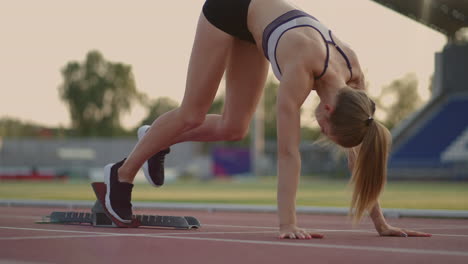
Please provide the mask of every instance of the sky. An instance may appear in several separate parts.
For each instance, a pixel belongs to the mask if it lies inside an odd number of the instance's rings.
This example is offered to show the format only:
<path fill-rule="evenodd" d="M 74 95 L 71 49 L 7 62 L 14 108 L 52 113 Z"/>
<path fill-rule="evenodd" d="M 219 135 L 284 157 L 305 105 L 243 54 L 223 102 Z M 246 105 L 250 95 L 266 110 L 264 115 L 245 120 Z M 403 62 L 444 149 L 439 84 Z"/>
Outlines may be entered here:
<path fill-rule="evenodd" d="M 159 1 L 149 0 L 87 0 L 75 1 L 53 0 L 0 0 L 0 117 L 11 117 L 49 126 L 70 126 L 70 119 L 66 105 L 60 100 L 58 88 L 62 81 L 60 70 L 70 61 L 83 61 L 88 51 L 99 50 L 107 60 L 131 65 L 138 90 L 147 94 L 152 98 L 169 97 L 180 103 L 184 92 L 186 72 L 198 18 L 204 0 Z M 434 53 L 441 51 L 446 42 L 445 36 L 370 0 L 290 0 L 295 4 L 320 20 L 356 52 L 370 86 L 371 95 L 377 95 L 384 86 L 409 73 L 415 73 L 419 82 L 418 92 L 424 99 L 428 99 L 428 81 L 434 70 Z M 145 117 L 146 113 L 140 106 L 122 118 L 125 128 L 133 127 Z"/>

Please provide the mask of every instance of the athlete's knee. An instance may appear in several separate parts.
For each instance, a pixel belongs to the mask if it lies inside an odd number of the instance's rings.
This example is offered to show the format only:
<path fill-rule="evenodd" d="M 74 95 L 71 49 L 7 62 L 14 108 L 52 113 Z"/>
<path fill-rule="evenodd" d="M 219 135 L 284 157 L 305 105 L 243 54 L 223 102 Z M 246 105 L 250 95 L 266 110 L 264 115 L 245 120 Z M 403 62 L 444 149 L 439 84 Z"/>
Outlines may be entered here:
<path fill-rule="evenodd" d="M 180 111 L 180 120 L 183 124 L 183 125 L 186 131 L 187 130 L 193 129 L 203 124 L 204 121 L 206 117 L 206 113 L 200 113 L 195 111 L 191 112 L 184 111 Z"/>
<path fill-rule="evenodd" d="M 202 125 L 204 121 L 206 116 L 205 114 L 200 114 L 195 113 L 191 114 L 184 116 L 183 120 L 184 126 L 188 129 L 193 129 Z"/>
<path fill-rule="evenodd" d="M 230 123 L 232 124 L 226 124 L 224 125 L 222 130 L 223 132 L 223 136 L 226 141 L 238 141 L 243 139 L 247 136 L 248 132 L 248 123 L 247 125 L 241 124 L 234 124 Z"/>

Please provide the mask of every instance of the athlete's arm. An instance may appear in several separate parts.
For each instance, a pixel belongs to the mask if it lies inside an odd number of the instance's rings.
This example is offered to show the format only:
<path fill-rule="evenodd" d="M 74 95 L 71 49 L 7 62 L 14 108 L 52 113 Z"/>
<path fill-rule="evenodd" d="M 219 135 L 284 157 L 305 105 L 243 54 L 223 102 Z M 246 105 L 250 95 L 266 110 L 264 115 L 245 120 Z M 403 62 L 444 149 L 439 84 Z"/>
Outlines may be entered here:
<path fill-rule="evenodd" d="M 358 76 L 352 81 L 348 83 L 348 86 L 354 89 L 367 91 L 367 88 L 364 75 L 362 73 L 358 73 L 361 74 Z"/>
<path fill-rule="evenodd" d="M 385 219 L 380 206 L 379 202 L 378 201 L 370 211 L 370 216 L 374 224 L 374 226 L 376 230 L 379 234 L 382 232 L 389 226 Z"/>
<path fill-rule="evenodd" d="M 313 86 L 313 79 L 310 74 L 300 65 L 294 65 L 284 69 L 282 80 L 278 90 L 277 103 L 277 121 L 278 143 L 278 187 L 277 192 L 278 212 L 280 227 L 280 238 L 297 238 L 301 239 L 315 237 L 315 235 L 308 232 L 297 227 L 296 222 L 296 208 L 295 210 L 296 195 L 300 174 L 301 166 L 301 162 L 299 150 L 300 138 L 300 108 L 310 92 Z"/>
<path fill-rule="evenodd" d="M 410 230 L 394 227 L 388 224 L 385 219 L 383 214 L 379 203 L 377 202 L 374 207 L 370 211 L 370 215 L 374 223 L 376 229 L 380 236 L 394 236 L 409 237 L 407 236 L 414 237 L 430 237 L 432 234 Z"/>
<path fill-rule="evenodd" d="M 427 233 L 413 231 L 394 227 L 388 224 L 383 214 L 382 210 L 378 201 L 371 209 L 369 213 L 372 220 L 375 228 L 379 235 L 384 236 L 399 236 L 403 237 L 412 236 L 417 236 L 430 237 L 431 235 Z M 353 171 L 355 162 L 359 151 L 359 147 L 360 146 L 348 149 L 348 166 L 350 170 Z"/>

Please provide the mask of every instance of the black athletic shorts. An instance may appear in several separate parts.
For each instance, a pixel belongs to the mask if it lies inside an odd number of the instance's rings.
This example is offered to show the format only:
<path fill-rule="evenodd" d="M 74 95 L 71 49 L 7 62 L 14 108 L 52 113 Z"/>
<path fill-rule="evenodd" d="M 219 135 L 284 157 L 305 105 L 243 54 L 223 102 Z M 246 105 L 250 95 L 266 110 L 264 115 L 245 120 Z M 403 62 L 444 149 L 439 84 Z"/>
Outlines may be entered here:
<path fill-rule="evenodd" d="M 219 29 L 235 37 L 255 44 L 255 41 L 247 26 L 247 17 L 249 5 L 252 0 L 206 0 L 206 1 L 203 7 L 203 13 L 204 15 L 210 23 Z"/>

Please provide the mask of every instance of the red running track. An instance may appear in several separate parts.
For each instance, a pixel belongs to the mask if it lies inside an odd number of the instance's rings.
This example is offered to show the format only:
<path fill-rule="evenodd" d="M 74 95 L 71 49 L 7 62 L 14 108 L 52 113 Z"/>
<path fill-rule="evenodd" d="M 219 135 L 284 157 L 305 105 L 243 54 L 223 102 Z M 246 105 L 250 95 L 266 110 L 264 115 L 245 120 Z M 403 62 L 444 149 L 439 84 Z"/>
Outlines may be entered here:
<path fill-rule="evenodd" d="M 203 225 L 200 230 L 177 230 L 143 227 L 134 229 L 100 228 L 84 225 L 35 224 L 34 221 L 53 211 L 64 211 L 64 209 L 44 208 L 0 207 L 0 263 L 126 263 L 187 263 L 194 264 L 217 263 L 229 264 L 266 263 L 270 264 L 281 263 L 370 263 L 374 264 L 399 263 L 468 263 L 468 220 L 434 219 L 389 219 L 391 225 L 433 233 L 431 238 L 422 238 L 379 237 L 368 220 L 353 229 L 347 218 L 342 216 L 298 215 L 300 226 L 323 233 L 325 239 L 301 240 L 283 240 L 278 238 L 276 214 L 258 213 L 238 213 L 190 211 L 138 211 L 137 214 L 190 215 L 197 217 Z"/>

